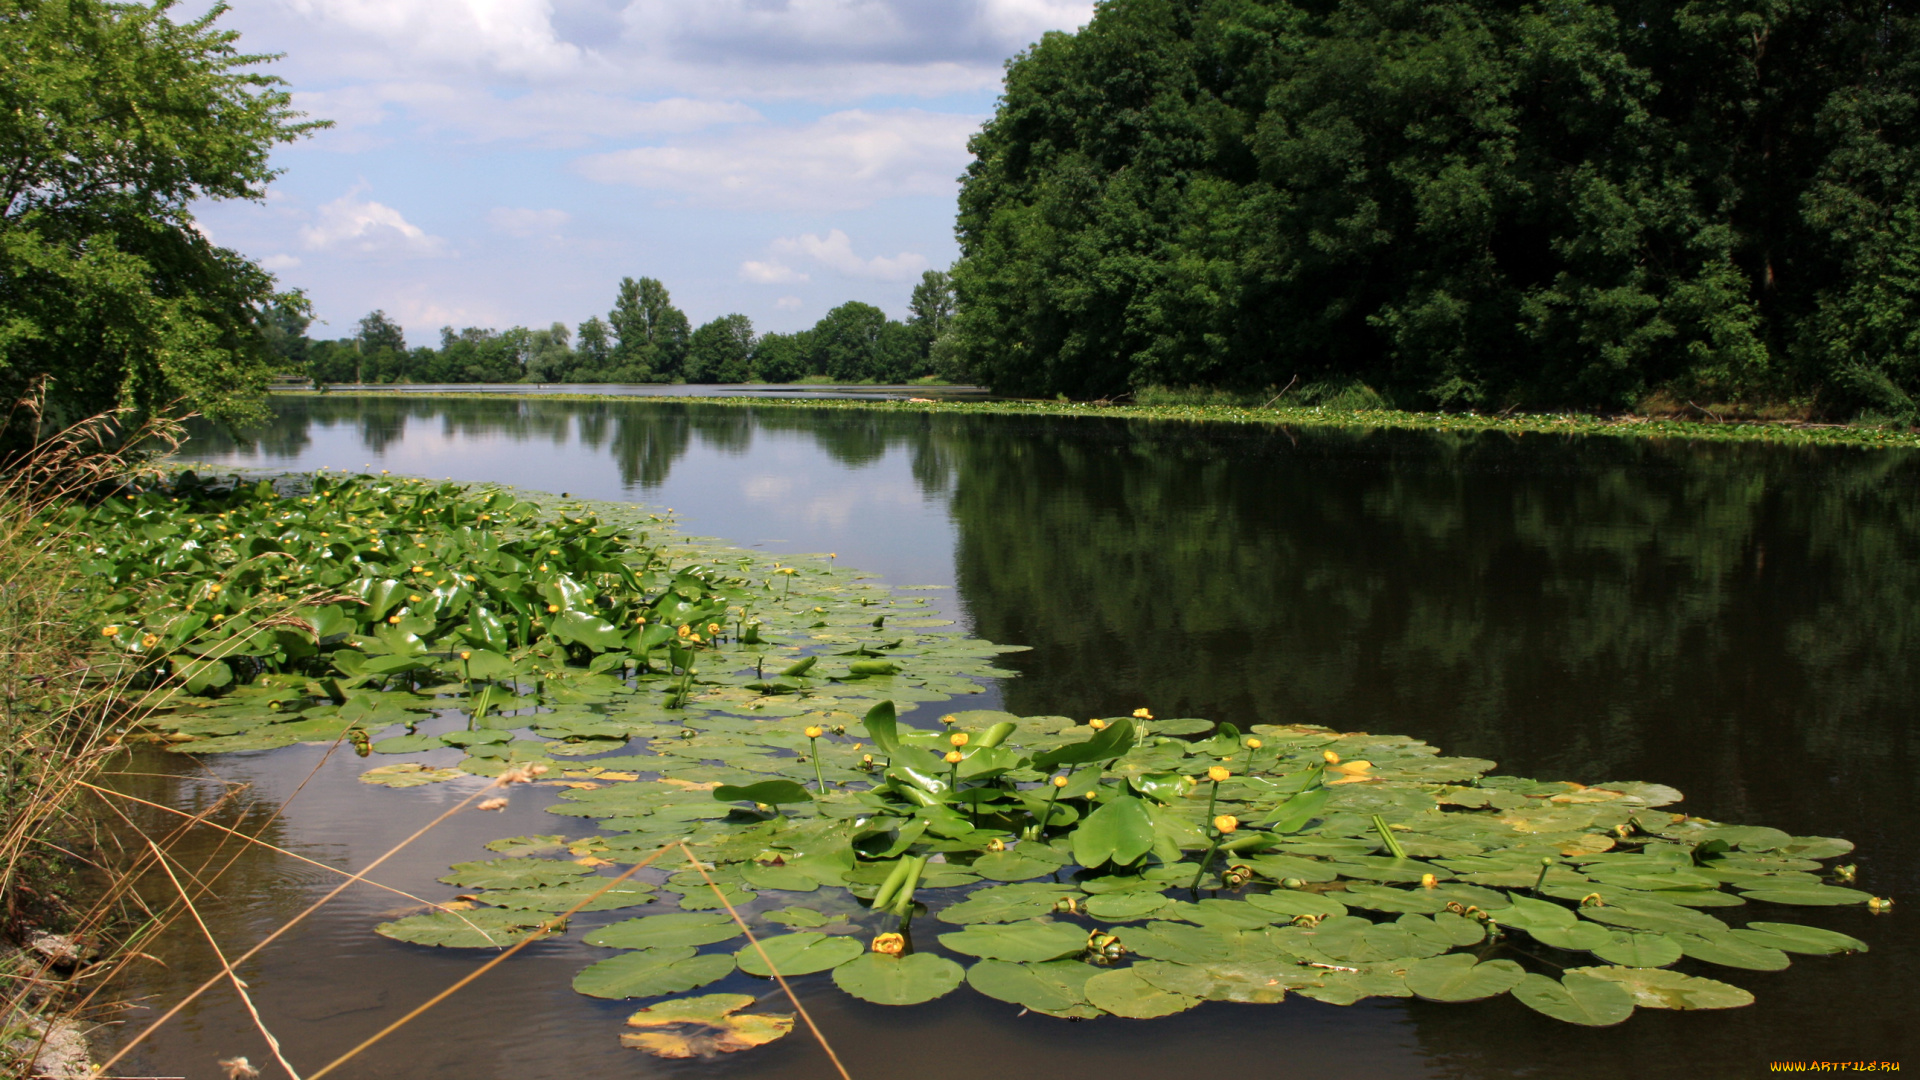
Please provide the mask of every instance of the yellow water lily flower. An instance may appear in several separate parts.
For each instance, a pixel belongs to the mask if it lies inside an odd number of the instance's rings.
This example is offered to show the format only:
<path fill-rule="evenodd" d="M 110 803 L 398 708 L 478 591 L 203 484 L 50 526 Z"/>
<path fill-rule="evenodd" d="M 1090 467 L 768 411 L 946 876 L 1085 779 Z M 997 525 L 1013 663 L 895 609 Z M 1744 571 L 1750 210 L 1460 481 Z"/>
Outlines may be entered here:
<path fill-rule="evenodd" d="M 949 764 L 957 764 L 963 760 L 963 756 L 956 750 L 950 751 L 944 756 L 944 760 Z"/>
<path fill-rule="evenodd" d="M 1216 783 L 1226 781 L 1231 775 L 1230 770 L 1224 766 L 1216 765 L 1210 767 L 1207 772 L 1208 779 Z"/>
<path fill-rule="evenodd" d="M 1135 718 L 1147 720 L 1154 719 L 1148 708 L 1143 707 L 1134 710 L 1132 714 Z"/>
<path fill-rule="evenodd" d="M 1223 834 L 1230 834 L 1237 830 L 1239 822 L 1235 816 L 1223 814 L 1215 817 L 1213 821 L 1214 828 Z"/>
<path fill-rule="evenodd" d="M 1258 738 L 1250 738 L 1246 740 L 1246 746 L 1250 749 L 1256 750 L 1262 748 L 1263 742 Z"/>
<path fill-rule="evenodd" d="M 1068 785 L 1069 780 L 1067 776 L 1061 775 L 1053 777 L 1052 784 L 1057 788 L 1063 788 Z"/>
<path fill-rule="evenodd" d="M 111 638 L 116 636 L 120 633 L 121 627 L 114 625 L 109 625 L 102 628 L 101 632 L 103 636 Z"/>
<path fill-rule="evenodd" d="M 1337 765 L 1341 762 L 1341 758 L 1339 754 L 1331 750 L 1323 751 L 1323 758 L 1328 765 Z"/>
<path fill-rule="evenodd" d="M 889 956 L 899 956 L 905 949 L 905 940 L 903 934 L 891 932 L 878 935 L 872 940 L 871 947 L 873 952 Z"/>
<path fill-rule="evenodd" d="M 949 741 L 951 745 L 957 748 L 967 745 L 969 741 L 969 735 L 964 732 L 954 732 L 949 737 Z"/>
<path fill-rule="evenodd" d="M 1097 731 L 1103 730 L 1108 726 L 1105 720 L 1098 718 L 1093 718 L 1088 721 L 1090 727 Z"/>
<path fill-rule="evenodd" d="M 816 739 L 824 735 L 824 729 L 816 724 L 805 728 L 803 733 L 810 739 Z"/>

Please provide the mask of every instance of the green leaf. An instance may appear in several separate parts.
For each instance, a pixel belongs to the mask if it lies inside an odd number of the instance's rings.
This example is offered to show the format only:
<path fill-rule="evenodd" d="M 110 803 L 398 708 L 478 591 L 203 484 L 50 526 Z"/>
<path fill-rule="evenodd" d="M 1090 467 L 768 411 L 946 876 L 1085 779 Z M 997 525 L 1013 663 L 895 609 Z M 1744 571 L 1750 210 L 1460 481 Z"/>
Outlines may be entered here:
<path fill-rule="evenodd" d="M 967 983 L 983 995 L 1053 1016 L 1096 1015 L 1088 1006 L 1084 993 L 1085 982 L 1102 969 L 1076 960 L 1060 960 L 1034 964 L 1013 963 L 992 959 L 976 962 L 967 971 Z"/>
<path fill-rule="evenodd" d="M 1742 892 L 1741 896 L 1748 900 L 1802 906 L 1836 906 L 1866 903 L 1871 898 L 1871 894 L 1858 890 L 1826 885 L 1790 885 L 1777 888 L 1751 889 Z"/>
<path fill-rule="evenodd" d="M 1082 866 L 1092 868 L 1111 862 L 1117 865 L 1128 865 L 1137 861 L 1151 850 L 1155 834 L 1153 820 L 1142 800 L 1126 794 L 1109 798 L 1083 820 L 1071 835 L 1075 859 Z"/>
<path fill-rule="evenodd" d="M 1532 937 L 1541 944 L 1554 948 L 1571 951 L 1589 951 L 1605 945 L 1612 941 L 1616 932 L 1596 923 L 1581 921 L 1572 926 L 1536 926 L 1526 931 Z"/>
<path fill-rule="evenodd" d="M 834 983 L 847 993 L 873 1003 L 896 1006 L 918 1004 L 941 997 L 959 986 L 964 976 L 964 970 L 952 960 L 926 953 L 897 957 L 867 952 L 833 970 Z"/>
<path fill-rule="evenodd" d="M 1518 984 L 1526 973 L 1518 964 L 1508 960 L 1493 960 L 1478 964 L 1472 954 L 1454 953 L 1416 961 L 1407 966 L 1404 978 L 1409 989 L 1416 995 L 1427 1000 L 1452 1002 L 1478 1000 L 1503 994 Z"/>
<path fill-rule="evenodd" d="M 749 974 L 771 978 L 768 962 L 783 976 L 792 977 L 831 969 L 862 955 L 864 946 L 854 938 L 803 931 L 760 939 L 757 947 L 751 943 L 735 952 L 739 968 Z"/>
<path fill-rule="evenodd" d="M 747 884 L 757 889 L 766 890 L 798 892 L 813 892 L 819 887 L 820 882 L 800 867 L 793 865 L 773 865 L 751 862 L 742 867 L 742 876 Z"/>
<path fill-rule="evenodd" d="M 1818 955 L 1852 952 L 1868 952 L 1867 944 L 1848 935 L 1830 930 L 1790 923 L 1757 921 L 1731 933 L 1740 939 L 1754 944 L 1790 952 Z"/>
<path fill-rule="evenodd" d="M 1037 962 L 1076 956 L 1087 949 L 1087 934 L 1083 928 L 1071 924 L 1046 921 L 1032 921 L 1006 924 L 979 924 L 960 931 L 938 935 L 940 943 L 950 950 L 978 957 L 1015 962 Z"/>
<path fill-rule="evenodd" d="M 451 873 L 438 879 L 445 883 L 468 888 L 495 889 L 515 889 L 557 885 L 592 872 L 591 868 L 568 862 L 544 859 L 520 858 L 504 858 L 492 860 L 454 864 Z"/>
<path fill-rule="evenodd" d="M 544 914 L 506 911 L 495 909 L 478 909 L 465 911 L 447 911 L 416 915 L 377 925 L 374 931 L 386 937 L 415 944 L 455 948 L 505 948 L 536 932 L 548 917 Z"/>
<path fill-rule="evenodd" d="M 1538 974 L 1527 974 L 1511 991 L 1513 996 L 1532 1009 L 1555 1019 L 1590 1027 L 1611 1026 L 1625 1021 L 1634 1011 L 1634 997 L 1618 984 L 1580 974 L 1570 973 L 1557 980 Z"/>
<path fill-rule="evenodd" d="M 1702 935 L 1676 934 L 1670 938 L 1686 956 L 1709 963 L 1751 970 L 1768 971 L 1785 970 L 1791 963 L 1785 951 L 1754 941 L 1736 931 L 1706 933 Z M 1624 963 L 1619 958 L 1596 952 L 1602 958 L 1614 963 Z M 1660 965 L 1634 965 L 1639 966 L 1664 966 Z"/>
<path fill-rule="evenodd" d="M 1268 828 L 1271 832 L 1284 834 L 1297 832 L 1315 817 L 1322 815 L 1331 796 L 1330 789 L 1320 788 L 1295 795 L 1256 821 L 1256 825 Z"/>
<path fill-rule="evenodd" d="M 1017 849 L 984 854 L 969 866 L 980 877 L 1003 882 L 1017 882 L 1045 876 L 1059 869 L 1059 864 L 1049 860 L 1034 858 L 1023 854 Z"/>
<path fill-rule="evenodd" d="M 963 900 L 948 906 L 935 913 L 939 921 L 960 925 L 1017 921 L 1043 915 L 1054 910 L 1056 902 L 1062 898 L 1082 896 L 1081 890 L 1074 886 L 1045 883 L 1031 883 L 982 888 L 971 893 Z"/>
<path fill-rule="evenodd" d="M 596 650 L 608 650 L 620 648 L 624 643 L 625 635 L 605 619 L 579 611 L 569 610 L 562 613 L 553 619 L 549 627 L 549 632 L 563 642 L 580 644 Z"/>
<path fill-rule="evenodd" d="M 1131 892 L 1090 897 L 1084 907 L 1090 916 L 1107 922 L 1123 922 L 1149 917 L 1166 908 L 1171 902 L 1167 897 L 1157 892 Z"/>
<path fill-rule="evenodd" d="M 1116 759 L 1126 755 L 1133 747 L 1137 737 L 1138 725 L 1133 720 L 1123 719 L 1114 721 L 1085 740 L 1042 752 L 1033 757 L 1032 768 L 1041 773 L 1049 773 L 1063 765 L 1079 765 Z"/>
<path fill-rule="evenodd" d="M 1282 967 L 1271 963 L 1251 962 L 1227 962 L 1196 966 L 1159 961 L 1148 961 L 1131 966 L 1128 970 L 1159 989 L 1181 996 L 1197 999 L 1262 1004 L 1276 1003 L 1284 999 L 1287 988 L 1303 982 L 1304 971 L 1293 964 Z"/>
<path fill-rule="evenodd" d="M 696 955 L 692 947 L 661 947 L 626 953 L 593 964 L 576 975 L 571 985 L 582 995 L 612 999 L 651 997 L 680 993 L 717 981 L 734 971 L 734 957 L 726 953 Z"/>
<path fill-rule="evenodd" d="M 722 802 L 737 802 L 744 801 L 768 805 L 791 804 L 812 801 L 813 795 L 802 785 L 790 780 L 769 780 L 743 786 L 722 785 L 714 789 L 712 795 L 715 800 Z"/>
<path fill-rule="evenodd" d="M 1564 977 L 1581 974 L 1613 982 L 1632 996 L 1635 1004 L 1641 1007 L 1690 1010 L 1741 1007 L 1752 1003 L 1753 996 L 1743 989 L 1714 980 L 1695 977 L 1668 970 L 1619 967 L 1572 968 Z"/>
<path fill-rule="evenodd" d="M 653 903 L 655 888 L 652 884 L 632 880 L 609 884 L 609 879 L 601 877 L 586 877 L 551 886 L 488 891 L 480 893 L 478 897 L 482 902 L 505 908 L 559 912 L 569 910 L 585 901 L 579 911 L 605 911 Z M 586 899 L 596 892 L 601 894 L 591 900 Z"/>
<path fill-rule="evenodd" d="M 1316 916 L 1339 916 L 1348 914 L 1348 908 L 1331 895 L 1291 890 L 1278 890 L 1270 893 L 1257 893 L 1248 895 L 1245 901 L 1254 906 L 1290 918 L 1307 915 Z"/>
<path fill-rule="evenodd" d="M 810 928 L 828 925 L 836 920 L 809 908 L 793 906 L 778 910 L 764 913 L 761 917 L 770 922 L 796 928 Z"/>
<path fill-rule="evenodd" d="M 631 919 L 602 927 L 587 934 L 583 940 L 589 945 L 627 949 L 643 949 L 670 946 L 697 946 L 729 940 L 740 935 L 741 931 L 731 917 L 723 913 L 691 912 L 675 912 Z"/>
<path fill-rule="evenodd" d="M 1666 967 L 1678 961 L 1682 957 L 1683 947 L 1673 938 L 1660 934 L 1615 932 L 1610 934 L 1607 942 L 1589 949 L 1595 956 L 1612 964 L 1633 967 L 1655 968 Z"/>
<path fill-rule="evenodd" d="M 1179 1013 L 1198 1005 L 1198 999 L 1160 989 L 1129 969 L 1102 972 L 1088 979 L 1084 992 L 1089 1003 L 1111 1014 L 1134 1019 L 1150 1019 Z"/>

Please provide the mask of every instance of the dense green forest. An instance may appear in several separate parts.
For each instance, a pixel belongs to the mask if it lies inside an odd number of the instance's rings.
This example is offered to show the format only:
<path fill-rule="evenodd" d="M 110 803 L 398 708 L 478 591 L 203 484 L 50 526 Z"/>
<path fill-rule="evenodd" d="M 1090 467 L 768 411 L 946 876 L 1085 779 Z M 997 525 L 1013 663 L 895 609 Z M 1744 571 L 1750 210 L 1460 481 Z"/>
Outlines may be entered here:
<path fill-rule="evenodd" d="M 1773 401 L 1829 413 L 1915 418 L 1920 373 L 1920 18 L 1911 4 L 1845 0 L 1561 0 L 1108 0 L 1079 34 L 1051 33 L 1011 62 L 1000 107 L 975 138 L 960 201 L 955 348 L 961 365 L 1002 393 L 1099 397 L 1150 386 L 1309 387 L 1364 383 L 1400 406 L 1453 408 L 1626 407 L 1654 395 L 1680 402 Z"/>
<path fill-rule="evenodd" d="M 811 377 L 847 382 L 897 383 L 957 373 L 943 362 L 942 336 L 953 318 L 953 298 L 948 274 L 928 270 L 913 291 L 907 322 L 890 319 L 881 309 L 855 300 L 831 309 L 814 327 L 795 333 L 755 333 L 751 320 L 743 314 L 726 314 L 696 328 L 672 301 L 668 289 L 655 278 L 623 279 L 607 318 L 591 317 L 572 331 L 562 322 L 543 329 L 442 328 L 439 347 L 408 347 L 402 329 L 379 310 L 360 319 L 355 335 L 337 340 L 311 340 L 306 314 L 289 306 L 274 309 L 272 334 L 283 372 L 302 374 L 318 383 L 706 383 L 789 382 Z"/>

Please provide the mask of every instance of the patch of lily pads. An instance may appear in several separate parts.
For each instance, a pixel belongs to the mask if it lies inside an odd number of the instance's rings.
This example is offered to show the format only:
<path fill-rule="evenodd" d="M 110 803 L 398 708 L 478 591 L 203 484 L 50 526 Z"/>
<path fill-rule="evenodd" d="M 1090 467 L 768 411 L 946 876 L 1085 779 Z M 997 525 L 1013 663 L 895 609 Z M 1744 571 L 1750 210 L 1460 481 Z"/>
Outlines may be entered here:
<path fill-rule="evenodd" d="M 504 837 L 441 880 L 462 892 L 435 909 L 379 925 L 379 934 L 421 946 L 486 949 L 568 932 L 575 912 L 623 913 L 582 931 L 586 945 L 611 951 L 574 978 L 582 995 L 654 1002 L 633 1016 L 625 1043 L 665 1057 L 697 1057 L 755 1047 L 791 1031 L 791 1017 L 745 1012 L 755 996 L 704 991 L 782 974 L 884 1005 L 918 1005 L 967 989 L 1031 1013 L 1072 1020 L 1162 1018 L 1213 1000 L 1276 1005 L 1292 995 L 1340 1006 L 1379 996 L 1463 1003 L 1503 998 L 1572 1025 L 1613 1026 L 1639 1009 L 1720 1010 L 1753 1001 L 1730 977 L 1868 947 L 1847 933 L 1786 918 L 1782 909 L 1888 905 L 1855 885 L 1848 841 L 1710 821 L 1672 810 L 1682 794 L 1659 783 L 1533 781 L 1407 738 L 1297 724 L 1236 724 L 1136 714 L 1092 720 L 956 710 L 931 731 L 901 726 L 895 705 L 977 691 L 1004 647 L 938 628 L 920 599 L 866 580 L 829 558 L 791 562 L 661 537 L 577 503 L 552 514 L 511 492 L 360 476 L 212 485 L 190 475 L 54 519 L 59 536 L 83 538 L 106 593 L 103 640 L 153 686 L 151 737 L 191 753 L 349 740 L 365 755 L 460 751 L 457 765 L 404 760 L 367 769 L 364 780 L 398 789 L 514 770 L 560 788 L 552 813 L 596 821 L 597 835 Z M 608 877 L 649 858 L 649 869 L 620 883 Z"/>

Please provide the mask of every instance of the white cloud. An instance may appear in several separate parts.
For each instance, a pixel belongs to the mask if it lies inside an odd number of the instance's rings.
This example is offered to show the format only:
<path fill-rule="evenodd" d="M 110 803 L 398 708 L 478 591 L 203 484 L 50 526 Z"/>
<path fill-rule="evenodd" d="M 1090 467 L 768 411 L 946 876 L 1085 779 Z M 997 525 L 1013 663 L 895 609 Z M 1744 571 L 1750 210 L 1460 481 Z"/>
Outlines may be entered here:
<path fill-rule="evenodd" d="M 414 59 L 462 68 L 480 68 L 517 76 L 550 76 L 576 71 L 596 60 L 587 49 L 559 39 L 553 23 L 553 6 L 550 0 L 281 0 L 285 8 L 323 26 L 364 39 L 378 51 L 396 52 Z"/>
<path fill-rule="evenodd" d="M 770 248 L 777 254 L 808 258 L 846 277 L 891 281 L 916 280 L 929 265 L 925 256 L 905 251 L 893 257 L 877 256 L 864 260 L 853 252 L 850 238 L 843 230 L 833 229 L 824 237 L 811 234 L 775 240 Z"/>
<path fill-rule="evenodd" d="M 278 253 L 266 257 L 259 260 L 259 266 L 272 272 L 296 268 L 301 265 L 301 260 L 297 257 L 290 254 Z"/>
<path fill-rule="evenodd" d="M 950 195 L 968 159 L 965 143 L 978 124 L 977 117 L 906 109 L 881 111 L 853 110 L 837 112 L 805 125 L 790 127 L 740 127 L 719 135 L 666 146 L 654 146 L 583 157 L 576 166 L 589 179 L 679 193 L 693 204 L 735 209 L 854 209 L 894 196 Z"/>
<path fill-rule="evenodd" d="M 350 151 L 363 149 L 367 130 L 402 118 L 422 133 L 443 132 L 474 141 L 526 140 L 549 146 L 578 146 L 592 139 L 687 133 L 718 125 L 762 120 L 761 113 L 739 102 L 703 100 L 685 97 L 639 100 L 596 92 L 539 90 L 508 96 L 450 83 L 423 82 L 370 82 L 332 90 L 295 93 L 295 106 L 311 115 L 334 120 L 337 127 L 325 135 L 323 145 Z"/>
<path fill-rule="evenodd" d="M 775 308 L 782 310 L 799 310 L 802 306 L 802 302 L 801 298 L 793 296 L 779 297 L 775 302 Z"/>
<path fill-rule="evenodd" d="M 749 261 L 742 262 L 740 269 L 740 279 L 757 284 L 777 284 L 802 283 L 809 280 L 809 276 L 776 261 Z"/>
<path fill-rule="evenodd" d="M 316 222 L 299 230 L 302 240 L 310 250 L 348 254 L 409 257 L 434 257 L 447 254 L 447 243 L 407 221 L 398 210 L 377 202 L 358 200 L 358 188 L 319 208 Z"/>
<path fill-rule="evenodd" d="M 512 236 L 524 238 L 539 236 L 552 236 L 571 220 L 571 215 L 564 211 L 556 209 L 532 209 L 497 207 L 487 212 L 487 222 L 494 230 Z"/>

